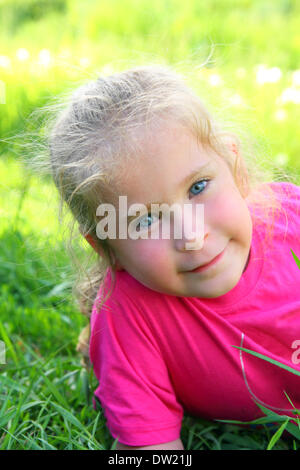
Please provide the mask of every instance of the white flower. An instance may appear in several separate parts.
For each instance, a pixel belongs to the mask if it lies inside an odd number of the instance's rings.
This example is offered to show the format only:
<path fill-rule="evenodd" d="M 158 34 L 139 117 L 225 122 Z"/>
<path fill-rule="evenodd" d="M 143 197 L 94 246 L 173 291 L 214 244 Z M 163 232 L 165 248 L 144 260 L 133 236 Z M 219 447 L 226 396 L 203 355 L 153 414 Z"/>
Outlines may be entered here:
<path fill-rule="evenodd" d="M 275 112 L 274 116 L 277 121 L 282 121 L 286 119 L 287 115 L 286 111 L 283 109 L 279 109 Z"/>
<path fill-rule="evenodd" d="M 81 64 L 79 65 L 83 67 L 87 67 L 89 66 L 91 62 L 89 58 L 85 57 L 81 57 L 83 58 L 80 58 L 79 63 Z"/>
<path fill-rule="evenodd" d="M 10 68 L 11 66 L 11 61 L 9 57 L 0 55 L 0 67 L 6 68 Z"/>
<path fill-rule="evenodd" d="M 104 75 L 109 75 L 114 73 L 114 71 L 113 67 L 109 64 L 108 64 L 104 66 L 103 65 L 101 72 Z"/>
<path fill-rule="evenodd" d="M 281 153 L 280 153 L 275 156 L 275 163 L 278 165 L 283 166 L 288 163 L 289 158 L 287 154 Z"/>
<path fill-rule="evenodd" d="M 300 70 L 297 70 L 292 73 L 292 85 L 295 87 L 300 86 Z"/>
<path fill-rule="evenodd" d="M 219 76 L 221 75 L 215 74 L 211 74 L 209 77 L 209 82 L 211 86 L 220 86 L 223 82 L 221 77 Z"/>
<path fill-rule="evenodd" d="M 51 54 L 49 50 L 47 49 L 42 49 L 39 53 L 38 58 L 38 62 L 42 65 L 46 67 L 49 66 L 49 65 L 51 61 Z"/>
<path fill-rule="evenodd" d="M 229 98 L 229 100 L 231 104 L 236 106 L 240 106 L 244 104 L 243 98 L 238 94 L 237 93 L 233 95 Z"/>
<path fill-rule="evenodd" d="M 30 55 L 27 49 L 23 48 L 19 48 L 16 53 L 17 58 L 21 61 L 27 61 Z"/>
<path fill-rule="evenodd" d="M 300 89 L 292 88 L 293 87 L 289 88 L 288 88 L 283 91 L 279 99 L 281 103 L 284 103 L 291 102 L 295 104 L 300 104 Z"/>
<path fill-rule="evenodd" d="M 260 65 L 257 67 L 256 76 L 256 82 L 260 85 L 262 85 L 266 83 L 275 83 L 279 81 L 282 75 L 281 71 L 278 67 L 268 68 L 264 65 Z"/>
<path fill-rule="evenodd" d="M 71 58 L 71 54 L 72 55 L 70 50 L 66 48 L 64 48 L 64 50 L 63 48 L 58 56 L 59 59 L 66 60 Z"/>

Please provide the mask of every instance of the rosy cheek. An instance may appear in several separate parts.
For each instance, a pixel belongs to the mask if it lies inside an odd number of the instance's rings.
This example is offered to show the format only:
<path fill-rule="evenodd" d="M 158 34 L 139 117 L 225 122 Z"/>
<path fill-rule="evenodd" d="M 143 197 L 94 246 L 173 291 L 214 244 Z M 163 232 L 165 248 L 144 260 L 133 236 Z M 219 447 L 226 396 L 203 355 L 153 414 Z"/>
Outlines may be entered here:
<path fill-rule="evenodd" d="M 152 240 L 148 239 L 150 240 L 145 240 L 139 243 L 136 247 L 135 254 L 138 260 L 139 260 L 146 265 L 155 267 L 162 266 L 166 263 L 168 251 L 165 242 L 168 240 Z"/>
<path fill-rule="evenodd" d="M 228 194 L 222 194 L 212 202 L 212 204 L 207 206 L 206 208 L 208 219 L 215 224 L 222 226 L 230 225 L 232 223 L 241 216 L 242 202 L 239 197 L 235 194 L 230 195 Z"/>

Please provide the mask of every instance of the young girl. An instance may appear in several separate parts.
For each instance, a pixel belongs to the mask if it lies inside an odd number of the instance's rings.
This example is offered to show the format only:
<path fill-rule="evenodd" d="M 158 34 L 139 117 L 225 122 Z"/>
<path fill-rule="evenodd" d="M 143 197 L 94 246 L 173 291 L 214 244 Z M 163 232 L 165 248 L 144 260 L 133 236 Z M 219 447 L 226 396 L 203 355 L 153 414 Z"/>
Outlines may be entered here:
<path fill-rule="evenodd" d="M 238 349 L 242 347 L 260 353 L 300 371 L 297 348 L 300 337 L 300 273 L 291 251 L 299 255 L 300 188 L 292 182 L 266 182 L 251 159 L 242 156 L 238 139 L 220 128 L 198 97 L 177 74 L 165 67 L 140 67 L 89 82 L 77 90 L 52 127 L 49 142 L 53 176 L 62 198 L 69 206 L 82 234 L 98 256 L 97 264 L 80 292 L 82 310 L 90 315 L 89 356 L 99 383 L 94 396 L 102 407 L 111 435 L 118 440 L 117 449 L 183 449 L 180 432 L 184 412 L 208 419 L 252 420 L 262 415 L 257 402 L 275 411 L 293 416 L 293 409 L 285 393 L 296 408 L 300 407 L 299 377 L 284 369 Z M 177 204 L 183 209 L 185 204 L 204 205 L 203 234 L 196 233 L 194 211 L 189 220 L 182 218 L 182 238 L 175 238 L 172 218 L 170 238 L 135 238 L 118 236 L 121 223 L 127 227 L 133 220 L 141 235 L 149 232 L 153 225 L 160 231 L 161 218 L 153 213 L 130 215 L 121 210 L 119 196 L 126 196 L 128 208 L 133 204 Z M 97 229 L 104 214 L 98 216 L 97 208 L 106 202 L 116 209 L 117 218 L 116 237 L 100 238 Z"/>

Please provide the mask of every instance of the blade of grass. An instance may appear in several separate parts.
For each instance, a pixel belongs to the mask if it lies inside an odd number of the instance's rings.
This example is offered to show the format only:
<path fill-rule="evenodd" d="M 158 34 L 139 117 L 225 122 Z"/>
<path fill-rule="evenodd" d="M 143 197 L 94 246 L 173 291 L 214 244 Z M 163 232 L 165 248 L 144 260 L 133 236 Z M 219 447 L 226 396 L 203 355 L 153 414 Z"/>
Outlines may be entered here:
<path fill-rule="evenodd" d="M 266 450 L 272 450 L 272 449 L 276 443 L 280 438 L 283 432 L 287 426 L 289 422 L 290 418 L 286 419 L 274 434 L 271 439 L 268 445 Z"/>
<path fill-rule="evenodd" d="M 296 370 L 280 362 L 270 358 L 269 357 L 251 350 L 238 346 L 232 345 L 232 347 L 236 348 L 252 355 L 259 358 L 264 360 L 290 372 L 296 375 L 300 376 L 300 371 L 298 370 Z"/>
<path fill-rule="evenodd" d="M 12 411 L 8 412 L 0 418 L 0 426 L 4 431 L 6 430 L 2 427 L 5 426 L 8 422 L 9 420 L 13 419 L 16 415 L 18 411 L 21 413 L 33 407 L 44 403 L 44 401 L 33 401 L 35 402 L 30 402 L 23 405 L 16 409 L 14 406 L 14 409 Z"/>
<path fill-rule="evenodd" d="M 281 420 L 279 419 L 285 418 L 285 419 L 289 418 L 289 420 L 293 419 L 293 418 L 286 415 L 279 415 L 275 413 L 267 408 L 266 408 L 257 402 L 255 402 L 258 407 L 266 414 L 271 417 L 275 417 L 274 418 L 273 422 L 277 422 Z M 300 432 L 296 425 L 294 423 L 290 422 L 286 425 L 286 430 L 300 441 Z"/>
<path fill-rule="evenodd" d="M 228 424 L 245 425 L 250 425 L 263 424 L 274 423 L 274 419 L 272 416 L 272 418 L 268 416 L 264 416 L 251 421 L 247 421 L 229 420 L 223 420 L 219 419 L 215 421 L 226 423 Z M 281 422 L 282 420 L 283 422 L 286 417 L 281 415 L 276 415 L 276 420 Z"/>
<path fill-rule="evenodd" d="M 37 371 L 36 370 L 34 374 L 33 375 L 25 393 L 21 395 L 21 398 L 18 403 L 16 410 L 14 410 L 15 414 L 14 418 L 13 419 L 12 427 L 13 431 L 16 428 L 19 417 L 20 411 L 23 406 L 26 407 L 26 405 L 23 405 L 30 393 L 36 379 Z M 4 439 L 0 448 L 1 449 L 8 449 L 11 441 L 11 434 L 6 430 L 5 430 L 7 434 L 6 435 Z"/>
<path fill-rule="evenodd" d="M 291 248 L 291 250 L 292 254 L 297 265 L 300 270 L 300 260 L 293 251 Z"/>
<path fill-rule="evenodd" d="M 6 346 L 7 344 L 8 350 L 9 350 L 16 365 L 17 366 L 19 366 L 19 361 L 16 354 L 15 350 L 11 341 L 5 330 L 5 329 L 1 321 L 0 322 L 0 333 L 2 337 L 5 344 Z"/>
<path fill-rule="evenodd" d="M 78 441 L 75 441 L 71 439 L 68 437 L 60 436 L 56 436 L 55 440 L 60 441 L 69 444 L 73 444 L 76 450 L 86 450 L 86 446 L 85 448 L 84 446 L 79 444 Z M 96 448 L 99 449 L 99 446 Z"/>
<path fill-rule="evenodd" d="M 51 382 L 41 369 L 42 368 L 39 368 L 39 372 L 42 376 L 50 391 L 59 403 L 65 407 L 65 408 L 69 408 L 69 406 L 65 399 L 58 390 L 56 386 Z"/>
<path fill-rule="evenodd" d="M 295 416 L 295 418 L 297 421 L 299 429 L 300 429 L 300 423 L 299 419 L 300 415 L 300 410 L 295 408 L 295 407 L 292 401 L 286 392 L 287 391 L 283 391 L 290 404 L 291 404 L 294 410 Z"/>
<path fill-rule="evenodd" d="M 72 416 L 74 415 L 59 405 L 53 402 L 50 402 L 53 407 L 70 423 L 72 424 L 86 434 L 91 438 L 92 438 L 91 434 L 89 432 L 76 417 Z"/>

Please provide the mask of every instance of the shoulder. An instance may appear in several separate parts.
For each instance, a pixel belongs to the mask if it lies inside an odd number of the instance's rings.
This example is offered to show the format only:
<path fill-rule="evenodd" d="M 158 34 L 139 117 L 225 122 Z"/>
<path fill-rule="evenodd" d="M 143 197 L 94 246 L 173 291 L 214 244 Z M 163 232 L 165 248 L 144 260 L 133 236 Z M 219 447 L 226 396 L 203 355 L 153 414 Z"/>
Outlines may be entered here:
<path fill-rule="evenodd" d="M 273 215 L 275 215 L 274 220 L 274 226 L 277 227 L 278 237 L 279 241 L 286 243 L 291 247 L 299 243 L 300 240 L 299 235 L 300 211 L 300 186 L 290 182 L 272 182 L 270 185 L 274 192 L 279 203 L 277 210 Z"/>
<path fill-rule="evenodd" d="M 158 308 L 161 312 L 166 304 L 163 299 L 164 295 L 145 286 L 124 270 L 116 272 L 114 282 L 110 273 L 108 272 L 106 277 L 99 289 L 93 306 L 91 322 L 92 330 L 95 323 L 105 325 L 116 325 L 119 330 L 123 332 L 129 328 L 151 328 L 153 323 L 152 318 Z"/>
<path fill-rule="evenodd" d="M 134 305 L 139 309 L 144 310 L 151 310 L 151 306 L 159 305 L 161 306 L 166 303 L 165 298 L 174 297 L 151 289 L 140 282 L 125 270 L 115 272 L 115 280 L 113 284 L 110 272 L 108 275 L 103 286 L 98 290 L 107 294 L 109 288 L 113 287 L 106 303 L 111 306 L 118 306 L 123 303 Z"/>
<path fill-rule="evenodd" d="M 156 344 L 158 349 L 161 341 L 172 328 L 175 329 L 182 321 L 191 310 L 190 304 L 185 299 L 157 292 L 143 285 L 129 274 L 127 271 L 118 271 L 116 277 L 115 286 L 110 296 L 104 302 L 101 308 L 94 303 L 91 321 L 91 328 L 92 336 L 96 334 L 100 335 L 105 331 L 109 331 L 113 334 L 121 337 L 128 342 L 128 338 L 135 336 L 135 340 L 131 343 L 133 344 L 142 340 L 144 345 L 149 341 Z"/>
<path fill-rule="evenodd" d="M 300 192 L 300 186 L 294 183 L 286 181 L 281 182 L 277 181 L 270 182 L 264 182 L 260 184 L 255 188 L 253 196 L 251 192 L 252 200 L 250 197 L 250 200 L 256 201 L 256 197 L 260 198 L 262 194 L 266 195 L 270 194 L 270 191 L 277 196 L 281 198 L 292 197 L 299 198 Z"/>
<path fill-rule="evenodd" d="M 300 215 L 300 186 L 290 182 L 271 182 L 271 187 L 275 192 L 278 199 L 281 205 L 280 209 L 282 213 L 284 213 L 285 217 L 292 221 L 299 221 Z"/>
<path fill-rule="evenodd" d="M 259 186 L 254 193 L 254 197 L 251 202 L 254 202 L 253 206 L 251 208 L 251 203 L 249 207 L 254 210 L 257 217 L 261 217 L 263 213 L 263 217 L 265 220 L 266 212 L 273 218 L 275 216 L 280 219 L 285 218 L 290 218 L 294 219 L 300 216 L 300 186 L 290 182 L 267 182 Z M 256 204 L 258 199 L 258 207 Z"/>
<path fill-rule="evenodd" d="M 288 205 L 295 204 L 300 204 L 300 186 L 290 182 L 273 182 L 269 184 L 271 188 L 282 202 Z"/>

